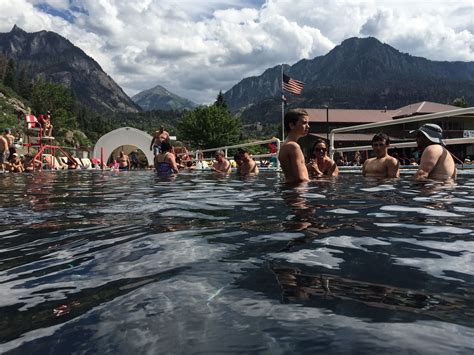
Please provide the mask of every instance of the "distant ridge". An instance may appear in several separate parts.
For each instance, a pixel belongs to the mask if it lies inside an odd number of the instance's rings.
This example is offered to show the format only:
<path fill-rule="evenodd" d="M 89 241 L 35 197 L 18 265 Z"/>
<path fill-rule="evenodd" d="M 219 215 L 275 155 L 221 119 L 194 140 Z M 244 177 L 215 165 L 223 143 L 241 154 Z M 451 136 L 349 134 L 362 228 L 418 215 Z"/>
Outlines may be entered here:
<path fill-rule="evenodd" d="M 139 108 L 123 91 L 110 76 L 105 73 L 97 62 L 65 38 L 54 32 L 44 31 L 28 33 L 15 25 L 10 33 L 0 33 L 0 51 L 16 62 L 19 70 L 25 70 L 29 77 L 36 78 L 41 77 L 49 81 L 59 83 L 71 89 L 77 101 L 82 104 L 100 111 L 125 112 L 139 112 Z"/>
<path fill-rule="evenodd" d="M 158 85 L 150 89 L 145 90 L 133 96 L 131 99 L 145 111 L 156 110 L 190 110 L 196 107 L 198 105 L 193 102 L 170 92 L 162 86 Z"/>
<path fill-rule="evenodd" d="M 325 55 L 311 59 L 303 59 L 291 66 L 284 65 L 284 72 L 298 80 L 305 82 L 305 87 L 301 96 L 288 95 L 289 107 L 320 107 L 324 105 L 340 108 L 396 108 L 420 101 L 430 101 L 442 103 L 451 103 L 453 99 L 463 96 L 468 103 L 474 105 L 474 62 L 449 62 L 433 61 L 401 52 L 387 44 L 383 44 L 375 38 L 349 38 Z M 278 122 L 279 113 L 281 65 L 266 70 L 259 76 L 245 78 L 224 94 L 225 99 L 232 112 L 240 112 L 244 121 L 255 121 L 257 116 L 260 122 Z"/>

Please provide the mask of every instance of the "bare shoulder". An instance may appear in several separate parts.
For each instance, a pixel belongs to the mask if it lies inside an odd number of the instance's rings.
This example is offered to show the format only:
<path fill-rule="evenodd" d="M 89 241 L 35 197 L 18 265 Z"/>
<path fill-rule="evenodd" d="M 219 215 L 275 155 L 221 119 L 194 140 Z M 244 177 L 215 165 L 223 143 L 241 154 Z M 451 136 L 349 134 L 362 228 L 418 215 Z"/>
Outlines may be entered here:
<path fill-rule="evenodd" d="M 399 163 L 399 161 L 395 158 L 391 156 L 387 156 L 386 161 L 389 164 L 394 165 L 398 165 Z"/>

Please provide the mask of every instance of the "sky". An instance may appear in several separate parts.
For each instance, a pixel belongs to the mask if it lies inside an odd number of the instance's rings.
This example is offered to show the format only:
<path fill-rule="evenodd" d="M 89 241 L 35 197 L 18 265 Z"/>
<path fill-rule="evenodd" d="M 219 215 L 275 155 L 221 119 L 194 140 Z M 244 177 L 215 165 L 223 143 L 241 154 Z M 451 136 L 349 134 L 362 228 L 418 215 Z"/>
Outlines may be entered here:
<path fill-rule="evenodd" d="M 220 90 L 226 91 L 246 77 L 260 75 L 264 70 L 282 63 L 291 65 L 302 59 L 309 59 L 326 54 L 345 39 L 352 37 L 375 37 L 403 52 L 433 60 L 462 61 L 474 61 L 474 0 L 369 0 L 365 1 L 351 0 L 138 0 L 0 0 L 0 32 L 9 32 L 15 24 L 28 32 L 46 30 L 55 32 L 65 37 L 98 62 L 129 96 L 158 85 L 162 86 L 174 93 L 200 104 L 212 103 Z"/>

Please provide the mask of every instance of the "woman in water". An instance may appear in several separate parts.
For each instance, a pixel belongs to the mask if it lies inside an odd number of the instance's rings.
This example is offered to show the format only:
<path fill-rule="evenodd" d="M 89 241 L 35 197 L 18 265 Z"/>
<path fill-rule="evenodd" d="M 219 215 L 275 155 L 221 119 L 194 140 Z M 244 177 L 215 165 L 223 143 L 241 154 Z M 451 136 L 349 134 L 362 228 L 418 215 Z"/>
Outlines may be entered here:
<path fill-rule="evenodd" d="M 308 170 L 309 175 L 314 177 L 331 176 L 338 176 L 339 170 L 336 164 L 327 154 L 327 146 L 325 141 L 321 139 L 318 139 L 313 146 L 311 150 L 310 161 L 306 166 Z"/>
<path fill-rule="evenodd" d="M 166 141 L 161 143 L 161 151 L 155 157 L 155 169 L 158 174 L 162 175 L 166 175 L 175 173 L 179 173 L 174 154 L 170 151 L 172 151 L 172 147 L 169 142 Z"/>

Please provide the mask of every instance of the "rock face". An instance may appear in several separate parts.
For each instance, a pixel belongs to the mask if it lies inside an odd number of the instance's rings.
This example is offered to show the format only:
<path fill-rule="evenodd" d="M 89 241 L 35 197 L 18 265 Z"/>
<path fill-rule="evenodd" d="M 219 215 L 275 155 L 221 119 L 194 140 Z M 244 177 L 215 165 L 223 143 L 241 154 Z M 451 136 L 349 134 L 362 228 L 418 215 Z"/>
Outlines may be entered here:
<path fill-rule="evenodd" d="M 331 107 L 348 108 L 395 108 L 418 101 L 433 101 L 443 103 L 451 102 L 454 98 L 464 96 L 468 103 L 474 104 L 474 62 L 448 62 L 432 61 L 400 52 L 394 48 L 373 38 L 349 38 L 325 55 L 309 60 L 304 59 L 291 66 L 284 65 L 284 72 L 293 78 L 305 82 L 305 87 L 301 96 L 297 97 L 288 94 L 289 107 L 320 107 L 325 104 Z M 257 114 L 260 120 L 267 121 L 264 117 L 270 115 L 278 119 L 279 105 L 281 98 L 281 65 L 266 70 L 261 76 L 246 78 L 225 93 L 225 99 L 232 112 L 241 111 L 244 120 L 251 114 L 254 120 Z"/>
<path fill-rule="evenodd" d="M 156 110 L 190 110 L 198 106 L 193 102 L 172 93 L 163 87 L 158 85 L 153 88 L 143 91 L 133 96 L 131 99 L 145 111 Z"/>
<path fill-rule="evenodd" d="M 27 33 L 15 25 L 10 33 L 0 33 L 0 51 L 10 58 L 14 59 L 18 66 L 17 71 L 24 70 L 29 76 L 36 79 L 41 77 L 46 80 L 61 84 L 71 89 L 78 102 L 99 111 L 113 111 L 136 112 L 140 110 L 115 82 L 112 78 L 103 71 L 99 64 L 81 50 L 63 37 L 53 32 L 43 31 L 32 33 Z"/>

